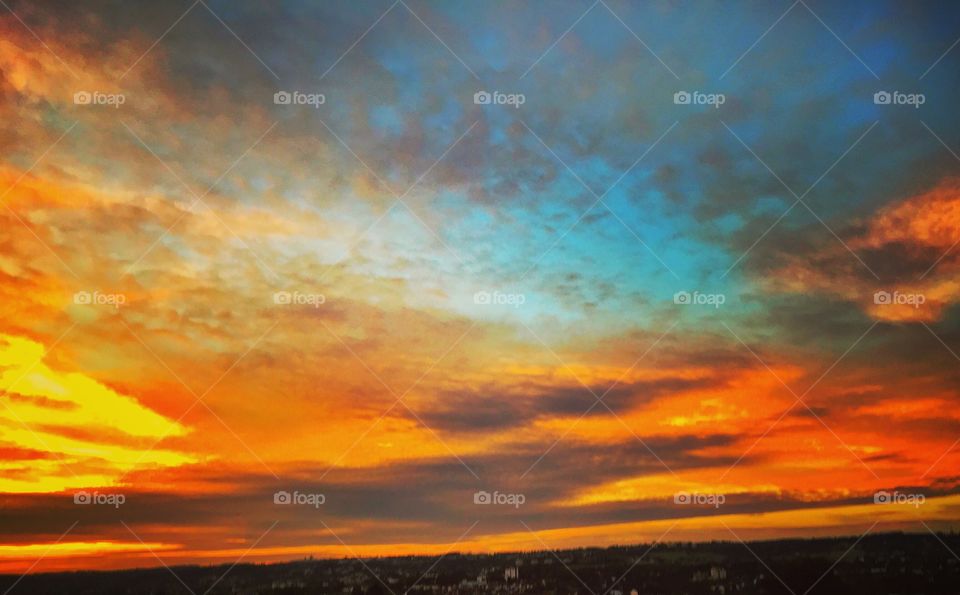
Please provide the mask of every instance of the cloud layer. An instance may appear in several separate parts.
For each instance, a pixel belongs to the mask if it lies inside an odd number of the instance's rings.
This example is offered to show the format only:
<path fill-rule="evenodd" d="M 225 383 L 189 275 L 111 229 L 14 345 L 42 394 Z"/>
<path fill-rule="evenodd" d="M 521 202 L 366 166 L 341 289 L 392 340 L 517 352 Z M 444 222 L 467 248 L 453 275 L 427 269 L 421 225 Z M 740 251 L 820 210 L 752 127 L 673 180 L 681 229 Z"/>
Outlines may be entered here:
<path fill-rule="evenodd" d="M 58 543 L 38 569 L 134 566 L 162 558 L 185 563 L 251 558 L 539 548 L 521 520 L 558 547 L 655 539 L 674 521 L 682 539 L 729 538 L 718 518 L 744 537 L 858 533 L 875 521 L 897 529 L 955 526 L 958 468 L 960 189 L 957 180 L 956 59 L 950 48 L 960 12 L 937 3 L 753 6 L 561 2 L 549 10 L 519 2 L 291 3 L 211 2 L 188 5 L 100 2 L 12 3 L 0 16 L 0 280 L 0 528 L 0 570 L 25 570 L 49 544 Z M 873 506 L 875 492 L 925 494 L 927 508 Z M 521 508 L 474 504 L 477 491 L 524 495 Z M 723 508 L 677 503 L 676 494 L 724 495 Z M 75 492 L 125 496 L 120 506 L 75 503 Z M 325 497 L 319 506 L 274 503 L 279 491 Z M 920 108 L 895 98 L 924 94 Z M 477 532 L 457 542 L 476 519 Z"/>

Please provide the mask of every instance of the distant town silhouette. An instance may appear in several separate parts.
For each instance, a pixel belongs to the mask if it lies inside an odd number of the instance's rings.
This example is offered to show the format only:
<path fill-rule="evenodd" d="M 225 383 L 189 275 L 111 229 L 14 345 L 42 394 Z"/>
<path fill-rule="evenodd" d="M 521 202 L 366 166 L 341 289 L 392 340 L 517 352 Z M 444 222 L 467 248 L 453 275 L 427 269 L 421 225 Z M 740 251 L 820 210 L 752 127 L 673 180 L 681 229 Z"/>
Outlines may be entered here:
<path fill-rule="evenodd" d="M 27 575 L 19 581 L 21 592 L 39 595 L 70 593 L 89 595 L 151 594 L 158 595 L 191 594 L 195 595 L 318 594 L 376 595 L 410 593 L 467 594 L 557 594 L 632 595 L 827 594 L 862 595 L 895 594 L 957 594 L 960 587 L 960 534 L 917 534 L 887 533 L 862 537 L 782 540 L 751 542 L 670 543 L 518 553 L 482 554 L 451 553 L 441 558 L 420 556 L 361 559 L 310 559 L 284 563 L 210 566 L 190 566 L 99 572 L 75 572 Z M 19 577 L 9 575 L 0 577 L 0 590 L 9 588 Z"/>

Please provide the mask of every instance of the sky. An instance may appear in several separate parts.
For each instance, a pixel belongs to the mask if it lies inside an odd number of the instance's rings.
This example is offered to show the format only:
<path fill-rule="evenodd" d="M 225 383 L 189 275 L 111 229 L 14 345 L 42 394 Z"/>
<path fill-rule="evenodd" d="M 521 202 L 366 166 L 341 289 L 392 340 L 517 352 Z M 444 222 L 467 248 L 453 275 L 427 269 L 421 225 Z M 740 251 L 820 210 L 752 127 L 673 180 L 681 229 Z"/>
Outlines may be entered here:
<path fill-rule="evenodd" d="M 960 124 L 955 115 L 960 82 L 960 9 L 946 2 L 559 1 L 550 3 L 405 0 L 259 3 L 221 0 L 80 3 L 3 0 L 0 19 L 0 573 L 336 557 L 507 551 L 664 541 L 731 540 L 957 529 L 960 512 Z"/>

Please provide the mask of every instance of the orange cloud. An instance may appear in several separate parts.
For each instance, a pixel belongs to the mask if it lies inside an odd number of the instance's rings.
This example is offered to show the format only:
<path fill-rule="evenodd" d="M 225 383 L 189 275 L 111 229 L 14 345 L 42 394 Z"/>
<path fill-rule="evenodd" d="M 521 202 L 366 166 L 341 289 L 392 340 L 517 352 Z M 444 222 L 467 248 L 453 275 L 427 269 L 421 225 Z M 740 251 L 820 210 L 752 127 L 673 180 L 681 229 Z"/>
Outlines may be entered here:
<path fill-rule="evenodd" d="M 886 272 L 879 281 L 866 273 L 843 246 L 832 244 L 813 254 L 785 255 L 786 260 L 765 282 L 774 290 L 801 293 L 813 291 L 836 295 L 857 304 L 874 319 L 895 322 L 932 322 L 940 319 L 946 308 L 960 301 L 960 283 L 956 276 L 960 259 L 955 249 L 960 236 L 960 181 L 951 178 L 943 180 L 937 187 L 884 208 L 865 223 L 863 231 L 845 240 L 848 247 L 878 270 Z"/>
<path fill-rule="evenodd" d="M 873 217 L 865 234 L 861 237 L 849 243 L 853 249 L 864 248 L 880 248 L 893 243 L 902 243 L 909 246 L 941 248 L 945 250 L 955 245 L 960 237 L 960 180 L 948 179 L 941 182 L 939 186 L 925 193 L 911 197 L 884 209 Z"/>
<path fill-rule="evenodd" d="M 121 394 L 79 373 L 63 373 L 50 368 L 44 362 L 44 347 L 35 341 L 0 334 L 0 388 L 3 392 L 4 406 L 0 413 L 0 425 L 5 427 L 2 441 L 24 452 L 46 453 L 50 456 L 39 459 L 33 457 L 27 462 L 33 469 L 29 475 L 13 473 L 25 463 L 15 457 L 5 457 L 0 466 L 6 473 L 0 481 L 0 491 L 12 493 L 23 492 L 49 492 L 94 485 L 111 485 L 124 473 L 138 465 L 169 467 L 195 462 L 192 456 L 163 449 L 145 450 L 148 441 L 185 434 L 187 428 L 144 407 L 132 397 Z M 110 440 L 115 436 L 129 436 L 132 440 Z"/>

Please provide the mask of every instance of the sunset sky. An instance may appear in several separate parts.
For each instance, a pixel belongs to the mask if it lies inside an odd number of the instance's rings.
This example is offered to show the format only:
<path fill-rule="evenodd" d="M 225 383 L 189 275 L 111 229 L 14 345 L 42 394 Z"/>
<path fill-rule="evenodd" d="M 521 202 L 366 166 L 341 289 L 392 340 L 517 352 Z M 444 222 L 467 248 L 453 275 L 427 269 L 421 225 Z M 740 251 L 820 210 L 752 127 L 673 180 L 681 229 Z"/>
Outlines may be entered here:
<path fill-rule="evenodd" d="M 960 56 L 960 8 L 947 2 L 754 2 L 585 0 L 549 2 L 401 0 L 261 3 L 223 0 L 41 2 L 2 0 L 0 15 L 0 572 L 285 560 L 306 557 L 522 550 L 665 540 L 743 539 L 957 529 L 960 524 Z M 480 491 L 522 497 L 521 505 L 474 503 Z M 277 492 L 322 496 L 322 504 L 274 503 Z M 877 492 L 923 497 L 923 503 L 874 503 Z M 677 495 L 722 496 L 723 504 L 683 503 Z"/>

